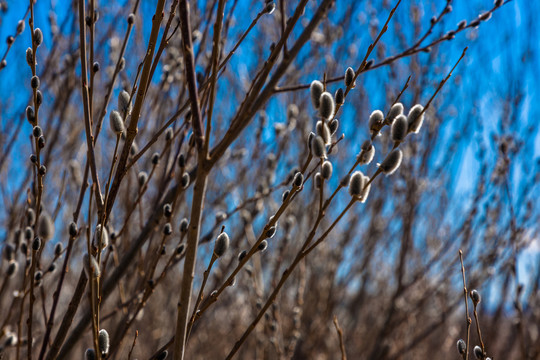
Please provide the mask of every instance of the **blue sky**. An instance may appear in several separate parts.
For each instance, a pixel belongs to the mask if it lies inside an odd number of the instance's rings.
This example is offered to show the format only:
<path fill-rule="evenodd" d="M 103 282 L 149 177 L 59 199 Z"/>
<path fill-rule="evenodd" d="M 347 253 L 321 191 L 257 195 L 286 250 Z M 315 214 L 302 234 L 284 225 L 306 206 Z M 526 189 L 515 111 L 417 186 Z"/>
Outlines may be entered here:
<path fill-rule="evenodd" d="M 456 127 L 470 129 L 463 135 L 460 146 L 455 155 L 459 160 L 452 163 L 455 181 L 451 190 L 455 202 L 460 204 L 457 214 L 467 208 L 470 204 L 475 185 L 474 180 L 479 168 L 478 154 L 480 140 L 489 145 L 486 149 L 488 157 L 495 158 L 497 148 L 493 144 L 492 135 L 514 133 L 526 143 L 512 174 L 512 192 L 515 197 L 519 195 L 524 178 L 528 176 L 525 169 L 529 165 L 533 172 L 538 172 L 538 160 L 540 156 L 540 140 L 539 125 L 540 111 L 538 75 L 540 68 L 539 46 L 540 30 L 537 19 L 540 9 L 540 1 L 514 0 L 495 12 L 492 18 L 475 30 L 468 30 L 457 35 L 454 40 L 439 45 L 441 50 L 435 62 L 446 71 L 457 59 L 465 46 L 469 46 L 468 55 L 456 71 L 454 78 L 459 78 L 459 82 L 449 81 L 441 95 L 445 98 L 442 110 L 448 112 L 448 120 L 442 127 L 444 136 L 450 140 Z M 29 78 L 30 71 L 24 59 L 24 52 L 29 42 L 29 33 L 27 29 L 17 41 L 7 56 L 8 70 L 0 71 L 0 93 L 4 97 L 0 111 L 0 128 L 4 131 L 18 122 L 29 92 L 29 84 L 20 81 Z M 454 10 L 434 32 L 433 37 L 453 28 L 462 19 L 472 20 L 483 10 L 491 8 L 492 0 L 456 0 L 452 2 Z M 356 39 L 359 57 L 371 39 L 367 36 L 360 36 L 374 20 L 366 21 L 370 13 L 368 1 L 360 1 L 352 16 L 357 20 L 355 34 L 344 34 Z M 36 6 L 36 24 L 44 30 L 46 48 L 51 40 L 47 17 L 51 7 L 56 8 L 59 25 L 69 9 L 60 2 L 38 1 Z M 257 44 L 259 34 L 256 28 L 232 59 L 230 66 L 243 77 L 255 65 L 249 56 L 250 49 Z M 384 108 L 384 93 L 380 85 L 388 76 L 386 70 L 365 73 L 365 85 L 371 94 L 370 109 Z M 23 1 L 9 1 L 9 11 L 1 16 L 0 35 L 2 39 L 13 33 L 18 20 L 24 15 L 28 4 Z M 509 129 L 505 129 L 500 119 L 505 111 L 503 106 L 506 95 L 519 93 L 523 96 L 520 108 L 512 108 L 509 116 L 519 120 Z M 528 267 L 536 265 L 540 254 L 540 241 L 537 237 L 523 254 L 520 263 L 519 276 L 526 276 Z M 147 39 L 150 27 L 153 2 L 143 0 L 141 11 L 143 15 L 143 36 Z M 412 1 L 404 0 L 397 11 L 394 21 L 404 25 L 410 22 L 410 9 Z M 426 20 L 440 10 L 442 1 L 430 3 L 418 0 L 422 15 Z M 345 107 L 340 119 L 345 132 L 354 129 L 356 125 L 352 108 Z M 278 109 L 283 108 L 283 98 L 278 98 L 267 105 L 273 121 L 285 121 Z M 13 165 L 27 160 L 27 144 L 21 141 L 17 150 L 13 152 Z M 259 2 L 239 1 L 237 13 L 258 11 Z M 388 12 L 383 10 L 376 15 L 379 24 L 384 23 Z M 392 25 L 384 40 L 399 49 L 399 44 L 391 41 Z M 127 1 L 100 3 L 118 9 Z M 320 74 L 307 74 L 301 79 L 307 83 Z M 332 16 L 338 19 L 345 8 L 334 10 Z M 11 178 L 17 184 L 24 175 L 22 172 Z M 437 159 L 431 159 L 435 164 L 445 158 L 443 150 Z M 540 199 L 540 190 L 537 185 L 531 189 Z M 4 52 L 6 46 L 4 41 L 0 45 L 0 57 Z M 406 68 L 410 59 L 404 59 L 399 63 Z M 431 86 L 435 85 L 442 74 L 437 74 Z M 267 140 L 272 141 L 272 131 L 267 131 Z M 350 56 L 347 60 L 352 66 L 356 61 Z M 475 118 L 471 117 L 473 109 L 478 109 Z M 360 144 L 351 144 L 355 152 Z M 406 95 L 404 99 L 409 103 L 413 100 Z M 325 66 L 325 59 L 320 59 L 321 66 Z M 413 31 L 407 28 L 408 36 Z M 108 16 L 105 21 L 113 21 Z M 388 54 L 394 49 L 386 49 Z M 532 231 L 531 236 L 539 236 Z"/>

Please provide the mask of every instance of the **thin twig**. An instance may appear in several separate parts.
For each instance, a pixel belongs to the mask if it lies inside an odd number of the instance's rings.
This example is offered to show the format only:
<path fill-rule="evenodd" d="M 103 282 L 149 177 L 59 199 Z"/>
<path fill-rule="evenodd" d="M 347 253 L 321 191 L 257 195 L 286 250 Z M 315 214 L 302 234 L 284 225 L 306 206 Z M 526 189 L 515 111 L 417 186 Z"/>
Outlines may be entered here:
<path fill-rule="evenodd" d="M 461 265 L 461 269 L 463 282 L 463 289 L 465 305 L 466 313 L 467 334 L 466 341 L 466 350 L 464 355 L 463 353 L 463 356 L 464 360 L 468 360 L 469 351 L 469 347 L 470 329 L 472 321 L 469 315 L 468 301 L 467 297 L 468 293 L 466 285 L 465 270 L 463 260 L 463 254 L 462 250 L 459 250 L 459 256 Z"/>
<path fill-rule="evenodd" d="M 203 127 L 198 97 L 192 42 L 192 37 L 189 16 L 190 9 L 187 0 L 179 0 L 179 13 L 181 21 L 181 29 L 183 41 L 183 51 L 185 66 L 185 74 L 188 85 L 192 117 L 192 124 L 199 152 L 196 182 L 194 186 L 193 200 L 187 238 L 187 243 L 180 299 L 178 305 L 178 315 L 176 327 L 173 359 L 180 360 L 184 358 L 188 327 L 189 313 L 198 245 L 199 241 L 202 211 L 204 203 L 208 174 L 209 170 L 206 165 L 208 155 L 210 128 L 215 92 L 215 85 L 217 77 L 217 64 L 219 60 L 219 47 L 225 0 L 220 0 L 214 29 L 214 39 L 212 57 L 213 71 L 211 83 L 211 89 L 206 139 L 203 138 Z"/>
<path fill-rule="evenodd" d="M 143 61 L 144 64 L 131 117 L 129 125 L 126 132 L 126 137 L 111 187 L 110 192 L 110 200 L 105 210 L 108 216 L 111 211 L 118 192 L 120 187 L 120 184 L 127 171 L 126 166 L 130 150 L 138 131 L 137 127 L 143 104 L 145 97 L 145 91 L 150 80 L 150 75 L 151 65 L 163 15 L 165 0 L 158 0 L 155 13 L 152 20 L 152 28 L 148 45 L 145 57 Z"/>
<path fill-rule="evenodd" d="M 341 359 L 343 360 L 347 360 L 346 352 L 343 337 L 343 331 L 341 327 L 339 325 L 338 320 L 336 315 L 334 315 L 333 322 L 336 329 L 337 334 L 339 339 L 341 354 Z"/>
<path fill-rule="evenodd" d="M 134 339 L 128 354 L 128 360 L 132 359 L 131 358 L 132 353 L 136 344 L 136 343 L 138 336 L 138 330 L 136 330 L 135 333 Z"/>
<path fill-rule="evenodd" d="M 477 312 L 477 304 L 474 304 L 473 302 L 473 312 L 475 320 L 477 330 L 477 334 L 479 339 L 482 351 L 482 353 L 486 354 L 485 353 L 485 346 L 483 341 L 480 327 L 479 320 Z"/>

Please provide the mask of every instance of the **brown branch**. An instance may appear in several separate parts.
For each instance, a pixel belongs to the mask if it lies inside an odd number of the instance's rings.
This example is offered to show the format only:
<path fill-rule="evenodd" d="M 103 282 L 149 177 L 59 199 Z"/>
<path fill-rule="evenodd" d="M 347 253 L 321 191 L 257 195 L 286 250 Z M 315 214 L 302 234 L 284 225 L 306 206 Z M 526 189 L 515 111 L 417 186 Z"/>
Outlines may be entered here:
<path fill-rule="evenodd" d="M 45 334 L 43 338 L 42 345 L 39 356 L 39 360 L 43 359 L 45 354 L 49 339 L 54 323 L 54 318 L 65 276 L 67 272 L 68 261 L 69 261 L 75 238 L 70 236 L 61 273 L 58 282 L 56 290 L 53 295 L 53 302 L 49 318 L 47 325 Z"/>
<path fill-rule="evenodd" d="M 62 322 L 51 347 L 47 355 L 46 360 L 54 360 L 63 358 L 62 354 L 59 356 L 60 349 L 66 337 L 82 298 L 88 279 L 83 269 L 81 272 L 78 283 L 72 297 L 65 315 L 64 316 Z"/>
<path fill-rule="evenodd" d="M 160 25 L 163 18 L 163 12 L 165 0 L 159 0 L 156 6 L 156 10 L 152 22 L 152 28 L 148 45 L 145 57 L 143 61 L 144 64 L 138 88 L 137 94 L 132 113 L 129 125 L 126 132 L 126 137 L 119 161 L 117 167 L 114 179 L 111 186 L 110 193 L 110 199 L 105 210 L 108 218 L 114 204 L 121 182 L 127 171 L 126 166 L 130 150 L 138 131 L 137 127 L 139 118 L 141 114 L 143 104 L 145 97 L 145 91 L 150 80 L 150 73 L 154 51 L 159 33 Z"/>
<path fill-rule="evenodd" d="M 273 94 L 273 89 L 279 80 L 284 75 L 290 64 L 310 38 L 312 33 L 323 18 L 333 2 L 332 0 L 324 0 L 320 5 L 309 23 L 303 31 L 294 45 L 289 51 L 288 57 L 284 58 L 269 81 L 264 90 L 259 93 L 266 82 L 268 74 L 277 60 L 279 54 L 285 43 L 285 39 L 289 36 L 307 4 L 307 0 L 302 0 L 291 18 L 285 31 L 279 42 L 278 42 L 252 88 L 233 120 L 232 125 L 223 138 L 210 152 L 210 162 L 212 166 L 218 161 L 232 143 L 249 123 L 255 113 L 269 98 Z"/>
<path fill-rule="evenodd" d="M 81 89 L 83 101 L 86 141 L 87 139 L 87 152 L 93 183 L 96 185 L 95 192 L 96 203 L 99 211 L 101 211 L 103 206 L 103 201 L 100 188 L 94 150 L 94 138 L 92 134 L 92 123 L 89 94 L 87 73 L 86 52 L 86 36 L 85 13 L 85 7 L 84 0 L 79 0 L 78 4 L 79 10 L 79 28 L 80 50 L 81 72 Z"/>
<path fill-rule="evenodd" d="M 188 327 L 191 298 L 196 260 L 199 241 L 202 212 L 204 204 L 207 181 L 209 170 L 206 165 L 209 145 L 210 126 L 211 122 L 215 95 L 215 89 L 217 78 L 217 68 L 220 52 L 219 48 L 225 1 L 219 0 L 217 15 L 214 30 L 212 61 L 213 70 L 210 86 L 210 98 L 206 134 L 206 139 L 203 138 L 203 127 L 198 97 L 189 15 L 189 5 L 187 0 L 179 0 L 179 13 L 181 21 L 181 29 L 183 40 L 183 50 L 191 108 L 193 128 L 199 153 L 196 180 L 193 191 L 193 200 L 187 237 L 187 246 L 185 256 L 180 299 L 178 305 L 178 315 L 176 327 L 173 358 L 179 360 L 184 358 Z"/>
<path fill-rule="evenodd" d="M 189 11 L 190 12 L 187 0 L 179 0 L 179 13 L 181 24 L 180 23 L 183 42 L 183 52 L 185 64 L 185 72 L 189 93 L 192 117 L 192 125 L 199 149 L 203 143 L 203 129 L 202 118 L 199 103 L 193 51 L 192 37 L 191 32 Z"/>
<path fill-rule="evenodd" d="M 337 334 L 339 339 L 341 354 L 341 359 L 343 360 L 347 360 L 346 352 L 343 337 L 343 331 L 341 327 L 339 325 L 338 320 L 336 315 L 334 315 L 334 317 L 333 322 L 336 329 Z"/>
<path fill-rule="evenodd" d="M 468 300 L 467 295 L 468 293 L 466 285 L 465 270 L 463 260 L 463 254 L 462 250 L 459 250 L 459 256 L 461 265 L 461 269 L 463 282 L 463 289 L 465 305 L 466 313 L 467 334 L 466 341 L 466 350 L 464 355 L 463 353 L 463 356 L 464 360 L 468 360 L 469 351 L 469 347 L 470 329 L 472 321 L 469 315 Z"/>

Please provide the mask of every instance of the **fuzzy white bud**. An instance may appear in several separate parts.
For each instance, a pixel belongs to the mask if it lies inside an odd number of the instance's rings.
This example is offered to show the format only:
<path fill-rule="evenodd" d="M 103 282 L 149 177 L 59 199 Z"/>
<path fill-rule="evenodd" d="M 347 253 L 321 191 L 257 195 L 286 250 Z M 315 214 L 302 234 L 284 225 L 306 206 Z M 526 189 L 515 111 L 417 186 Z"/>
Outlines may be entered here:
<path fill-rule="evenodd" d="M 53 220 L 52 219 L 49 213 L 45 211 L 43 211 L 40 216 L 39 218 L 38 225 L 38 235 L 42 238 L 46 240 L 50 239 L 53 237 L 55 229 Z"/>
<path fill-rule="evenodd" d="M 349 190 L 348 188 L 349 194 L 353 197 L 357 197 L 361 196 L 363 190 L 365 178 L 362 172 L 360 171 L 356 171 L 351 175 L 349 183 Z"/>
<path fill-rule="evenodd" d="M 345 86 L 349 87 L 350 86 L 354 87 L 353 83 L 355 74 L 355 71 L 350 67 L 349 66 L 346 70 L 345 74 L 345 78 L 344 80 Z"/>
<path fill-rule="evenodd" d="M 108 332 L 104 329 L 101 329 L 99 332 L 98 339 L 99 349 L 102 355 L 104 356 L 108 354 L 109 353 L 110 341 Z"/>
<path fill-rule="evenodd" d="M 118 111 L 114 110 L 110 113 L 109 117 L 111 130 L 116 134 L 119 135 L 123 133 L 124 131 L 124 125 L 122 117 Z"/>
<path fill-rule="evenodd" d="M 325 143 L 322 137 L 321 136 L 317 136 L 313 139 L 312 144 L 312 151 L 314 156 L 320 158 L 320 157 L 324 157 L 326 156 L 326 152 Z"/>
<path fill-rule="evenodd" d="M 321 136 L 324 141 L 325 144 L 328 145 L 331 143 L 331 132 L 326 122 L 324 124 L 322 121 L 318 121 L 316 125 L 316 131 L 317 135 Z"/>
<path fill-rule="evenodd" d="M 400 165 L 402 160 L 403 154 L 401 150 L 399 149 L 395 149 L 387 155 L 387 156 L 379 166 L 379 167 L 386 175 L 390 175 L 395 172 Z"/>
<path fill-rule="evenodd" d="M 318 109 L 320 105 L 320 100 L 321 96 L 322 92 L 323 94 L 324 88 L 323 84 L 319 81 L 315 80 L 311 83 L 310 88 L 310 93 L 312 102 L 315 109 Z"/>
<path fill-rule="evenodd" d="M 403 113 L 404 108 L 402 104 L 398 102 L 393 105 L 392 106 L 389 111 L 387 117 L 384 124 L 391 125 L 397 117 Z"/>
<path fill-rule="evenodd" d="M 417 133 L 418 133 L 421 127 L 424 120 L 423 106 L 419 104 L 413 106 L 410 110 L 407 117 L 408 123 L 408 132 Z"/>
<path fill-rule="evenodd" d="M 323 92 L 320 97 L 320 106 L 319 110 L 321 117 L 325 119 L 329 119 L 333 116 L 334 112 L 334 106 L 335 108 L 334 100 L 332 96 L 329 92 Z"/>
<path fill-rule="evenodd" d="M 376 110 L 371 113 L 371 114 L 369 118 L 369 128 L 371 133 L 373 134 L 379 132 L 379 131 L 383 125 L 384 116 L 381 110 Z"/>
<path fill-rule="evenodd" d="M 123 90 L 119 93 L 118 100 L 118 106 L 120 110 L 121 111 L 127 115 L 131 113 L 132 109 L 132 104 L 130 100 L 130 95 L 127 91 Z"/>
<path fill-rule="evenodd" d="M 220 234 L 219 234 L 217 238 L 216 239 L 214 249 L 214 253 L 217 257 L 221 257 L 227 250 L 229 246 L 229 242 L 230 242 L 228 234 L 224 232 Z"/>
<path fill-rule="evenodd" d="M 397 117 L 392 124 L 391 129 L 391 137 L 394 142 L 400 142 L 404 140 L 407 134 L 408 128 L 408 122 L 406 116 L 402 114 L 398 116 Z"/>
<path fill-rule="evenodd" d="M 329 161 L 324 161 L 321 167 L 321 174 L 324 179 L 327 180 L 331 177 L 333 171 L 333 167 L 331 162 Z"/>
<path fill-rule="evenodd" d="M 365 140 L 361 147 L 361 152 L 358 154 L 357 159 L 358 160 L 360 165 L 370 164 L 374 157 L 375 153 L 375 148 L 370 140 Z"/>

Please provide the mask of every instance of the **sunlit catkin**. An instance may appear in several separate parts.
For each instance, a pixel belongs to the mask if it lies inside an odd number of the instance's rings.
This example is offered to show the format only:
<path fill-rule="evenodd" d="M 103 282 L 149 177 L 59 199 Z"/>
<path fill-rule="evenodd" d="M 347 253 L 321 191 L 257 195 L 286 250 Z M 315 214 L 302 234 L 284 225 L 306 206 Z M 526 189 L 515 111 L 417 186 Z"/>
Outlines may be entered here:
<path fill-rule="evenodd" d="M 355 71 L 350 67 L 349 67 L 346 69 L 344 81 L 346 87 L 354 87 L 353 83 L 355 74 Z"/>
<path fill-rule="evenodd" d="M 35 112 L 33 107 L 29 106 L 27 106 L 26 109 L 26 116 L 29 123 L 33 126 L 37 125 L 36 124 Z"/>
<path fill-rule="evenodd" d="M 403 155 L 401 150 L 399 149 L 395 149 L 387 155 L 387 156 L 379 166 L 382 172 L 386 174 L 386 175 L 390 175 L 396 171 L 400 165 L 402 160 Z"/>
<path fill-rule="evenodd" d="M 171 235 L 172 233 L 172 227 L 170 223 L 166 223 L 163 228 L 163 234 L 167 236 Z"/>
<path fill-rule="evenodd" d="M 363 183 L 364 181 L 363 189 L 360 195 L 360 201 L 361 203 L 365 203 L 369 195 L 371 184 L 370 184 L 366 186 L 366 184 L 368 184 L 370 179 L 369 178 L 368 176 L 364 176 Z"/>
<path fill-rule="evenodd" d="M 168 351 L 166 350 L 162 351 L 156 358 L 156 360 L 164 360 L 166 359 L 168 355 Z"/>
<path fill-rule="evenodd" d="M 276 6 L 274 2 L 270 1 L 272 2 L 267 2 L 265 6 L 264 12 L 267 14 L 272 14 L 274 11 Z"/>
<path fill-rule="evenodd" d="M 17 24 L 16 29 L 17 34 L 21 34 L 24 30 L 25 28 L 25 24 L 24 20 L 19 20 Z"/>
<path fill-rule="evenodd" d="M 94 360 L 96 359 L 95 350 L 91 348 L 88 348 L 85 352 L 85 360 Z"/>
<path fill-rule="evenodd" d="M 342 105 L 344 102 L 344 93 L 342 88 L 338 88 L 335 93 L 335 100 L 336 104 Z"/>
<path fill-rule="evenodd" d="M 385 124 L 390 125 L 392 125 L 396 118 L 403 113 L 404 108 L 402 104 L 398 102 L 399 103 L 396 103 L 391 107 L 385 120 Z"/>
<path fill-rule="evenodd" d="M 337 119 L 333 119 L 333 120 L 329 122 L 328 127 L 330 131 L 331 135 L 334 135 L 336 132 L 339 126 L 339 120 Z"/>
<path fill-rule="evenodd" d="M 5 245 L 4 249 L 4 253 L 5 259 L 9 261 L 14 259 L 15 247 L 9 243 Z"/>
<path fill-rule="evenodd" d="M 28 47 L 26 50 L 26 60 L 28 65 L 31 66 L 32 66 L 33 60 L 33 51 L 31 47 Z"/>
<path fill-rule="evenodd" d="M 40 46 L 42 44 L 43 40 L 43 34 L 39 27 L 34 30 L 34 41 L 36 46 Z"/>
<path fill-rule="evenodd" d="M 32 134 L 36 139 L 43 135 L 43 130 L 41 130 L 41 127 L 36 125 L 32 130 Z"/>
<path fill-rule="evenodd" d="M 371 114 L 369 118 L 369 128 L 372 135 L 378 133 L 382 127 L 383 125 L 384 116 L 381 110 L 376 110 L 371 113 Z"/>
<path fill-rule="evenodd" d="M 166 129 L 165 133 L 165 137 L 166 141 L 168 141 L 172 140 L 173 136 L 174 136 L 174 132 L 172 128 L 171 129 L 170 127 Z"/>
<path fill-rule="evenodd" d="M 475 346 L 473 350 L 474 354 L 476 359 L 482 360 L 484 358 L 484 354 L 481 347 L 479 346 Z"/>
<path fill-rule="evenodd" d="M 32 208 L 28 208 L 26 211 L 26 220 L 28 225 L 33 225 L 35 221 L 35 212 Z"/>
<path fill-rule="evenodd" d="M 415 104 L 410 110 L 407 117 L 408 123 L 408 132 L 417 133 L 418 133 L 421 127 L 424 120 L 423 106 L 419 104 Z"/>
<path fill-rule="evenodd" d="M 183 189 L 187 188 L 188 187 L 190 182 L 190 178 L 189 173 L 185 172 L 186 173 L 183 173 L 181 180 L 181 185 Z"/>
<path fill-rule="evenodd" d="M 40 80 L 38 76 L 37 75 L 33 75 L 31 79 L 31 85 L 32 89 L 36 89 L 40 87 Z"/>
<path fill-rule="evenodd" d="M 288 105 L 287 110 L 287 114 L 288 118 L 297 118 L 299 114 L 299 109 L 297 105 L 293 103 L 292 103 Z"/>
<path fill-rule="evenodd" d="M 356 171 L 351 175 L 349 183 L 349 189 L 348 187 L 349 194 L 353 197 L 359 197 L 362 193 L 362 192 L 364 185 L 364 178 L 365 180 L 363 173 L 360 171 Z"/>
<path fill-rule="evenodd" d="M 263 240 L 258 246 L 257 249 L 258 251 L 263 252 L 267 249 L 268 243 L 268 241 L 267 240 Z"/>
<path fill-rule="evenodd" d="M 110 341 L 108 332 L 104 329 L 99 330 L 98 339 L 98 343 L 101 354 L 103 356 L 107 355 L 109 353 Z"/>
<path fill-rule="evenodd" d="M 163 206 L 163 214 L 166 218 L 170 218 L 172 215 L 172 208 L 171 204 L 167 203 Z"/>
<path fill-rule="evenodd" d="M 319 112 L 322 118 L 329 120 L 333 115 L 334 113 L 334 106 L 335 108 L 334 100 L 332 96 L 329 92 L 324 92 L 321 94 L 320 101 L 320 105 Z"/>
<path fill-rule="evenodd" d="M 481 299 L 480 293 L 475 289 L 474 289 L 470 292 L 470 296 L 475 306 L 479 303 L 480 303 Z"/>
<path fill-rule="evenodd" d="M 247 252 L 248 251 L 244 250 L 243 251 L 239 253 L 238 257 L 238 261 L 241 262 L 242 262 L 242 260 L 247 256 Z"/>
<path fill-rule="evenodd" d="M 10 260 L 12 261 L 9 261 L 7 269 L 6 274 L 8 277 L 14 277 L 17 272 L 18 268 L 18 263 L 14 260 Z"/>
<path fill-rule="evenodd" d="M 302 186 L 304 179 L 303 175 L 301 172 L 297 172 L 294 177 L 293 180 L 293 186 L 298 188 Z"/>
<path fill-rule="evenodd" d="M 331 141 L 331 132 L 326 122 L 324 124 L 322 121 L 318 121 L 316 125 L 316 131 L 317 135 L 321 136 L 327 146 Z"/>
<path fill-rule="evenodd" d="M 102 231 L 102 225 L 98 224 L 96 227 L 94 235 L 94 245 L 98 248 L 100 243 L 101 245 L 100 249 L 103 250 L 109 245 L 109 237 L 108 232 L 106 228 L 105 227 L 103 233 Z"/>
<path fill-rule="evenodd" d="M 100 268 L 98 263 L 94 256 L 86 254 L 84 254 L 83 258 L 83 262 L 86 275 L 89 279 L 94 278 L 96 278 L 100 276 Z"/>
<path fill-rule="evenodd" d="M 123 90 L 119 93 L 118 100 L 118 107 L 124 114 L 128 115 L 130 114 L 132 109 L 132 105 L 130 100 L 130 96 L 128 92 L 124 90 Z"/>
<path fill-rule="evenodd" d="M 42 238 L 46 240 L 50 239 L 53 237 L 55 229 L 54 227 L 54 223 L 49 213 L 45 211 L 43 211 L 40 215 L 38 222 L 38 235 Z"/>
<path fill-rule="evenodd" d="M 160 154 L 158 152 L 154 152 L 156 153 L 153 153 L 151 157 L 151 161 L 153 165 L 158 165 L 159 163 L 160 158 Z"/>
<path fill-rule="evenodd" d="M 55 245 L 54 250 L 55 257 L 56 256 L 60 256 L 63 250 L 63 246 L 61 242 L 59 242 Z"/>
<path fill-rule="evenodd" d="M 228 234 L 224 232 L 221 232 L 216 239 L 214 249 L 214 254 L 218 257 L 219 257 L 223 256 L 225 252 L 226 252 L 229 246 L 229 242 L 230 242 Z"/>
<path fill-rule="evenodd" d="M 36 93 L 36 103 L 38 107 L 43 103 L 43 95 L 41 91 L 39 90 L 37 90 Z"/>
<path fill-rule="evenodd" d="M 457 345 L 457 349 L 460 355 L 464 355 L 466 352 L 466 344 L 464 340 L 460 339 L 457 342 L 456 347 Z"/>
<path fill-rule="evenodd" d="M 361 150 L 357 157 L 357 159 L 360 165 L 370 164 L 374 157 L 375 153 L 375 148 L 372 143 L 371 140 L 365 140 L 361 146 Z"/>
<path fill-rule="evenodd" d="M 113 132 L 117 135 L 123 134 L 124 130 L 124 125 L 122 117 L 118 111 L 114 110 L 112 110 L 109 117 L 110 123 L 110 127 Z"/>
<path fill-rule="evenodd" d="M 404 114 L 403 116 L 402 114 L 398 116 L 397 117 L 392 124 L 391 129 L 391 137 L 394 142 L 402 142 L 405 138 L 407 134 L 408 128 L 408 123 L 407 119 Z"/>
<path fill-rule="evenodd" d="M 315 189 L 319 190 L 321 187 L 323 182 L 321 173 L 319 172 L 317 172 L 314 177 L 314 185 Z"/>
<path fill-rule="evenodd" d="M 332 163 L 329 161 L 324 161 L 321 167 L 321 173 L 322 177 L 326 180 L 330 179 L 333 170 Z"/>
<path fill-rule="evenodd" d="M 75 238 L 77 236 L 78 232 L 77 224 L 75 222 L 71 222 L 69 226 L 68 231 L 70 237 Z"/>
<path fill-rule="evenodd" d="M 323 85 L 320 81 L 316 80 L 315 80 L 311 83 L 310 88 L 310 92 L 312 103 L 316 110 L 317 109 L 318 109 L 320 105 L 320 101 L 321 95 L 322 94 L 324 90 L 324 86 Z"/>
<path fill-rule="evenodd" d="M 189 223 L 187 218 L 183 218 L 180 222 L 179 227 L 180 233 L 185 233 L 187 232 Z"/>
<path fill-rule="evenodd" d="M 27 241 L 31 240 L 34 236 L 34 232 L 32 228 L 29 226 L 25 227 L 24 236 Z"/>
<path fill-rule="evenodd" d="M 326 152 L 325 143 L 322 137 L 321 136 L 317 136 L 313 139 L 312 144 L 312 151 L 314 156 L 319 158 L 324 157 L 326 156 Z"/>
<path fill-rule="evenodd" d="M 138 175 L 138 182 L 140 187 L 142 187 L 147 183 L 148 179 L 148 174 L 144 171 L 140 171 Z"/>

